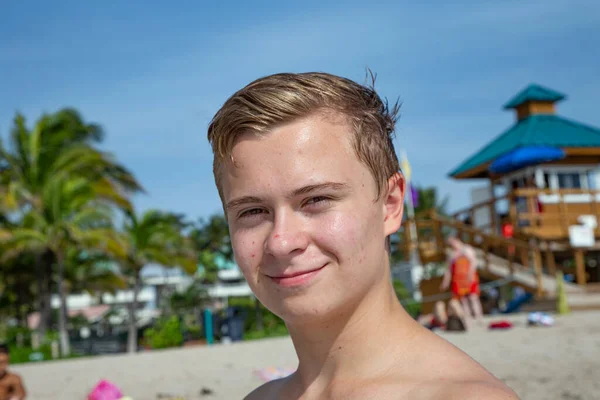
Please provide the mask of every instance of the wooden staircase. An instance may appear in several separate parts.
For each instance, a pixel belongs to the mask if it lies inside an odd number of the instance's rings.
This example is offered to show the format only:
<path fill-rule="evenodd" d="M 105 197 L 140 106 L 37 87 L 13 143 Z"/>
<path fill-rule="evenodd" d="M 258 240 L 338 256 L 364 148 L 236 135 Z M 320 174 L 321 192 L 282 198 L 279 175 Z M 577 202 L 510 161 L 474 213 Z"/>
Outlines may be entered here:
<path fill-rule="evenodd" d="M 511 285 L 517 285 L 534 294 L 538 300 L 556 297 L 556 267 L 552 261 L 544 263 L 544 255 L 548 261 L 548 250 L 543 248 L 543 244 L 533 239 L 527 241 L 513 238 L 506 238 L 497 234 L 485 232 L 452 218 L 440 215 L 433 211 L 429 211 L 413 220 L 409 220 L 405 223 L 403 241 L 405 254 L 409 254 L 414 247 L 411 243 L 409 224 L 414 223 L 418 233 L 417 250 L 422 264 L 435 263 L 443 263 L 449 259 L 449 250 L 446 239 L 449 234 L 453 234 L 476 249 L 479 260 L 479 275 L 490 280 L 508 279 Z M 584 293 L 585 289 L 575 284 L 564 282 L 568 293 Z"/>

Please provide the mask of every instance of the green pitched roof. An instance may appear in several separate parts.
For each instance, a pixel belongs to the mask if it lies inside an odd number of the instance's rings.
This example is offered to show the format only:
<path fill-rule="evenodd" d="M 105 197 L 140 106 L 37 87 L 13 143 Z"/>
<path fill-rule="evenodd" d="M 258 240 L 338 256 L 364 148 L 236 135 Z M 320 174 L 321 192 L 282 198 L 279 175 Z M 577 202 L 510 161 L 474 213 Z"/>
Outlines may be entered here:
<path fill-rule="evenodd" d="M 536 84 L 531 84 L 516 95 L 503 106 L 504 109 L 512 109 L 528 101 L 536 101 L 559 102 L 567 97 L 563 94 L 558 92 L 541 86 Z"/>
<path fill-rule="evenodd" d="M 562 148 L 569 147 L 600 147 L 600 129 L 592 127 L 554 115 L 533 115 L 520 121 L 501 134 L 494 140 L 464 162 L 449 174 L 451 178 L 480 165 L 494 160 L 503 154 L 520 147 L 535 145 L 553 146 Z"/>

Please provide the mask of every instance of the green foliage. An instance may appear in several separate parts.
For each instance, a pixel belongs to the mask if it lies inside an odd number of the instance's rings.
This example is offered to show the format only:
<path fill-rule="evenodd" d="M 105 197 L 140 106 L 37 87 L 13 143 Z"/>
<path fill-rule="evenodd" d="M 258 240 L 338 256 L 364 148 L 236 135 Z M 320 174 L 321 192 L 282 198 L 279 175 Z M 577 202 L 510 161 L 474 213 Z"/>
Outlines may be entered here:
<path fill-rule="evenodd" d="M 144 333 L 144 338 L 149 345 L 154 349 L 161 349 L 181 346 L 183 343 L 183 337 L 181 329 L 181 325 L 178 316 L 172 316 L 170 317 L 159 320 L 153 328 L 147 329 Z"/>
<path fill-rule="evenodd" d="M 11 364 L 27 363 L 32 361 L 32 354 L 41 353 L 43 356 L 42 360 L 51 360 L 52 356 L 51 345 L 48 343 L 41 345 L 39 349 L 35 350 L 30 347 L 25 347 L 9 346 L 10 354 L 10 360 Z"/>
<path fill-rule="evenodd" d="M 228 225 L 223 215 L 215 214 L 207 220 L 201 219 L 191 231 L 190 236 L 198 255 L 198 261 L 203 269 L 203 279 L 205 283 L 214 283 L 217 279 L 218 265 L 217 258 L 220 257 L 226 261 L 233 261 L 233 252 L 230 239 Z"/>
<path fill-rule="evenodd" d="M 204 338 L 203 331 L 202 327 L 198 324 L 186 324 L 185 329 L 188 339 L 193 340 L 203 339 Z"/>
<path fill-rule="evenodd" d="M 393 287 L 397 297 L 403 304 L 404 309 L 415 319 L 419 314 L 421 309 L 421 304 L 417 302 L 412 301 L 413 299 L 411 294 L 400 280 L 393 280 Z"/>
<path fill-rule="evenodd" d="M 244 340 L 250 340 L 271 337 L 285 336 L 289 334 L 286 326 L 283 320 L 261 305 L 257 309 L 255 301 L 252 297 L 231 298 L 228 305 L 240 308 L 246 315 L 244 330 Z M 261 312 L 263 329 L 260 329 L 259 325 L 257 312 Z"/>
<path fill-rule="evenodd" d="M 277 337 L 286 336 L 290 334 L 284 324 L 276 324 L 273 328 L 261 330 L 249 330 L 244 333 L 244 340 L 254 340 L 267 338 L 272 337 Z"/>
<path fill-rule="evenodd" d="M 102 138 L 102 131 L 98 125 L 85 122 L 77 110 L 66 108 L 52 114 L 43 114 L 32 127 L 28 127 L 25 118 L 19 114 L 15 117 L 10 134 L 8 148 L 0 142 L 0 212 L 11 217 L 9 222 L 7 217 L 0 218 L 4 222 L 0 227 L 0 263 L 11 262 L 25 255 L 35 255 L 39 265 L 42 254 L 52 253 L 56 262 L 49 268 L 40 268 L 36 270 L 38 282 L 49 282 L 56 279 L 60 298 L 64 301 L 68 284 L 65 275 L 71 253 L 85 249 L 102 251 L 111 246 L 112 212 L 115 208 L 130 211 L 132 207 L 128 197 L 132 192 L 141 191 L 141 187 L 131 173 L 114 160 L 113 156 L 98 149 L 96 145 Z M 61 333 L 61 348 L 65 354 L 69 353 L 66 316 L 62 307 L 59 316 L 59 329 Z M 38 285 L 42 288 L 37 295 L 45 298 L 44 304 L 49 304 L 49 285 Z M 15 297 L 14 302 L 24 301 Z"/>
<path fill-rule="evenodd" d="M 433 187 L 427 187 L 417 186 L 416 189 L 419 197 L 418 203 L 414 208 L 415 214 L 416 216 L 430 210 L 435 210 L 438 214 L 443 215 L 448 215 L 447 208 L 449 200 L 449 196 L 444 197 L 441 201 L 438 196 L 437 188 Z"/>
<path fill-rule="evenodd" d="M 196 281 L 183 292 L 176 291 L 170 296 L 169 301 L 170 311 L 171 311 L 177 314 L 182 314 L 189 311 L 195 310 L 203 306 L 208 297 L 206 290 L 200 283 Z"/>
<path fill-rule="evenodd" d="M 424 268 L 422 278 L 423 280 L 427 280 L 437 278 L 443 276 L 448 266 L 444 263 L 428 263 Z"/>

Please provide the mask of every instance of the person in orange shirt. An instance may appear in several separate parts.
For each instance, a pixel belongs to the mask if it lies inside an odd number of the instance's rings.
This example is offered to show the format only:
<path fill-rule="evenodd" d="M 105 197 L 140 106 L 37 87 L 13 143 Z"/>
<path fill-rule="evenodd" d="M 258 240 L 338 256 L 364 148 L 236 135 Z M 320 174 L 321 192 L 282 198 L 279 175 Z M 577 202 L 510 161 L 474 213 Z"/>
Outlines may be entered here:
<path fill-rule="evenodd" d="M 479 297 L 480 293 L 479 278 L 477 271 L 477 259 L 474 249 L 470 246 L 464 243 L 456 237 L 449 237 L 448 242 L 453 251 L 449 267 L 446 271 L 440 289 L 446 291 L 451 284 L 451 290 L 454 298 L 460 301 L 467 317 L 472 317 L 480 321 L 482 316 L 482 307 Z"/>

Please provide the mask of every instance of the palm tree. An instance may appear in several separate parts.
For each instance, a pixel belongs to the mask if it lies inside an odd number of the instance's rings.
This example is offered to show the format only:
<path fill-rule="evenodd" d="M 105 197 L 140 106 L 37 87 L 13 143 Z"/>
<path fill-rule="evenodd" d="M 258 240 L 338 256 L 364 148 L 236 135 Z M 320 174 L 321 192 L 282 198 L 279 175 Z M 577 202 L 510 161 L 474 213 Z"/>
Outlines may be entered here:
<path fill-rule="evenodd" d="M 129 307 L 129 315 L 128 352 L 133 353 L 137 351 L 137 327 L 136 312 L 139 292 L 141 288 L 141 270 L 147 265 L 153 263 L 169 268 L 174 267 L 180 267 L 189 274 L 194 273 L 197 268 L 197 257 L 190 241 L 182 232 L 186 225 L 181 216 L 171 213 L 162 212 L 155 210 L 150 210 L 139 217 L 133 212 L 128 214 L 120 244 L 119 250 L 115 255 L 115 259 L 120 265 L 123 272 L 128 278 L 129 287 L 133 292 L 133 299 Z"/>
<path fill-rule="evenodd" d="M 417 216 L 421 215 L 430 210 L 435 210 L 438 214 L 443 215 L 447 215 L 447 208 L 449 197 L 447 196 L 440 200 L 438 194 L 437 188 L 433 187 L 420 187 L 420 186 L 416 188 L 418 200 L 418 202 L 415 206 L 415 215 Z"/>
<path fill-rule="evenodd" d="M 32 130 L 27 128 L 25 118 L 17 113 L 10 136 L 10 148 L 5 148 L 0 141 L 0 210 L 4 209 L 21 217 L 30 212 L 42 219 L 53 206 L 44 202 L 48 197 L 45 193 L 51 191 L 60 182 L 66 182 L 70 177 L 86 179 L 78 183 L 86 185 L 85 181 L 94 183 L 95 197 L 107 199 L 120 207 L 128 208 L 128 203 L 125 194 L 143 190 L 132 174 L 114 160 L 112 156 L 96 149 L 92 146 L 102 140 L 103 134 L 98 125 L 86 123 L 76 110 L 66 108 L 53 114 L 46 114 L 39 118 Z M 48 249 L 42 246 L 37 253 L 37 274 L 41 333 L 43 338 L 50 311 L 50 295 L 51 267 L 46 261 L 52 260 L 51 254 L 41 249 Z"/>
<path fill-rule="evenodd" d="M 113 293 L 117 290 L 122 290 L 127 288 L 126 280 L 115 264 L 104 251 L 94 250 L 81 250 L 77 247 L 73 247 L 68 251 L 65 263 L 65 284 L 67 293 L 77 293 L 86 292 L 92 295 L 96 295 L 108 292 Z"/>
<path fill-rule="evenodd" d="M 32 208 L 24 215 L 20 226 L 9 229 L 0 230 L 0 237 L 5 237 L 0 242 L 3 248 L 1 263 L 27 253 L 41 254 L 47 251 L 52 253 L 56 262 L 58 289 L 61 306 L 59 310 L 59 329 L 61 353 L 64 357 L 70 355 L 70 348 L 67 327 L 67 311 L 65 281 L 65 269 L 68 255 L 73 249 L 86 250 L 103 250 L 112 254 L 118 251 L 117 236 L 112 227 L 112 210 L 105 200 L 110 198 L 117 204 L 123 205 L 129 202 L 117 192 L 110 193 L 105 181 L 90 182 L 83 177 L 62 179 L 58 178 L 50 180 L 40 198 L 40 207 Z"/>
<path fill-rule="evenodd" d="M 190 233 L 190 237 L 198 254 L 199 262 L 204 267 L 204 283 L 214 283 L 217 278 L 218 267 L 216 261 L 216 256 L 220 255 L 224 259 L 228 261 L 233 261 L 233 252 L 229 232 L 228 224 L 223 215 L 215 214 L 207 220 L 200 220 Z"/>

